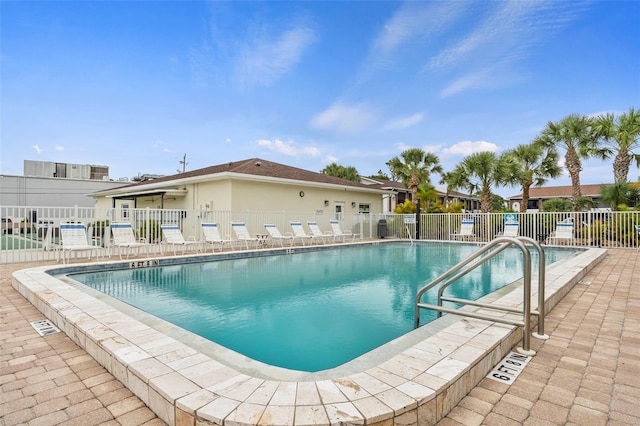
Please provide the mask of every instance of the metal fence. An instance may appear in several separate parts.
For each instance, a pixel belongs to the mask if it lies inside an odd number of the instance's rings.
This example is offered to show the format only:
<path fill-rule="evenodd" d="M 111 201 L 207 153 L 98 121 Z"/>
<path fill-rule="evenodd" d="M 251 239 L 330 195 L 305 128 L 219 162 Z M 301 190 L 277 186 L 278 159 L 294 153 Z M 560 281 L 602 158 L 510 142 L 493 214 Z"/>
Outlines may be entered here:
<path fill-rule="evenodd" d="M 561 244 L 569 246 L 587 247 L 638 248 L 638 231 L 635 226 L 640 224 L 640 211 L 617 212 L 507 213 L 439 214 L 422 214 L 418 219 L 413 215 L 389 214 L 344 214 L 309 212 L 275 212 L 150 209 L 100 209 L 75 207 L 0 207 L 1 226 L 0 263 L 30 262 L 56 259 L 56 250 L 60 245 L 59 225 L 65 221 L 83 222 L 88 228 L 88 243 L 109 248 L 111 238 L 109 224 L 115 222 L 127 222 L 131 224 L 138 238 L 149 243 L 162 243 L 160 224 L 177 224 L 186 238 L 202 239 L 201 222 L 216 222 L 223 237 L 233 240 L 232 222 L 243 221 L 251 234 L 266 234 L 264 224 L 274 224 L 283 234 L 291 232 L 290 221 L 299 221 L 306 225 L 306 221 L 315 221 L 324 232 L 331 231 L 330 220 L 338 219 L 341 229 L 357 234 L 356 238 L 367 239 L 384 237 L 393 238 L 443 241 L 461 239 L 457 236 L 462 220 L 471 220 L 474 224 L 472 237 L 462 239 L 482 243 L 488 241 L 503 233 L 506 221 L 518 223 L 518 234 L 532 238 L 544 243 Z M 557 223 L 572 223 L 571 238 L 553 239 Z"/>

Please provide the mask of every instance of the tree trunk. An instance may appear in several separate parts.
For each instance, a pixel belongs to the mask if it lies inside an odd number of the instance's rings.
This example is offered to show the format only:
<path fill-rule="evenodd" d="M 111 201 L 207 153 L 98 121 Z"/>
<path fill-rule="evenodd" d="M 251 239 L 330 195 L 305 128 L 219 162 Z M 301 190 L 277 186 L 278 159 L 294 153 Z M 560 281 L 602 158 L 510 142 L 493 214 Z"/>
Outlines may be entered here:
<path fill-rule="evenodd" d="M 524 187 L 523 185 L 522 203 L 521 203 L 519 211 L 522 213 L 526 212 L 530 195 L 530 185 L 525 185 Z"/>
<path fill-rule="evenodd" d="M 520 207 L 520 212 L 522 213 L 526 212 L 530 195 L 530 188 L 533 183 L 532 173 L 529 173 L 523 183 L 523 186 L 522 203 Z"/>
<path fill-rule="evenodd" d="M 580 173 L 582 169 L 580 160 L 576 154 L 575 150 L 571 149 L 567 149 L 565 157 L 565 165 L 569 173 L 571 179 L 572 185 L 572 203 L 574 211 L 579 211 L 580 207 L 579 205 L 579 201 L 582 196 L 580 182 Z"/>
<path fill-rule="evenodd" d="M 622 181 L 626 182 L 627 181 L 631 158 L 628 152 L 619 151 L 614 159 L 613 166 L 614 180 L 615 182 Z"/>
<path fill-rule="evenodd" d="M 486 213 L 491 212 L 492 208 L 492 204 L 491 193 L 490 191 L 483 191 L 481 195 L 481 211 L 482 213 Z"/>
<path fill-rule="evenodd" d="M 409 187 L 411 188 L 412 196 L 412 202 L 414 206 L 414 208 L 417 204 L 417 191 L 419 184 L 420 183 L 417 175 L 412 175 L 409 181 Z"/>

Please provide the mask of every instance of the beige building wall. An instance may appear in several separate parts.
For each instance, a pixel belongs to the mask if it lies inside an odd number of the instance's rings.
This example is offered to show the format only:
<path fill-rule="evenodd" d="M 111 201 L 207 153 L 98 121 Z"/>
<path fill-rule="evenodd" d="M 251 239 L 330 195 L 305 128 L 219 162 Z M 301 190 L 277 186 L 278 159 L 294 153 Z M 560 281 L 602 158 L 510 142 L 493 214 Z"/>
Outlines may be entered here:
<path fill-rule="evenodd" d="M 382 195 L 378 192 L 359 191 L 345 187 L 335 189 L 299 183 L 290 183 L 235 179 L 193 183 L 179 186 L 187 190 L 186 196 L 166 194 L 163 206 L 159 195 L 139 197 L 135 206 L 133 200 L 116 200 L 116 209 L 122 209 L 125 204 L 130 208 L 152 208 L 225 211 L 300 212 L 314 212 L 335 213 L 337 209 L 346 214 L 359 213 L 363 209 L 370 213 L 382 213 Z M 99 197 L 96 202 L 96 207 L 103 209 L 113 208 L 111 197 Z M 138 191 L 132 187 L 131 192 Z"/>
<path fill-rule="evenodd" d="M 234 180 L 232 186 L 233 199 L 231 210 L 236 211 L 274 211 L 309 212 L 313 211 L 334 212 L 337 204 L 342 206 L 342 213 L 358 213 L 361 204 L 368 205 L 370 213 L 380 213 L 382 208 L 382 194 L 357 191 L 346 188 L 334 189 L 303 185 Z"/>
<path fill-rule="evenodd" d="M 186 202 L 184 208 L 202 210 L 207 210 L 228 211 L 232 209 L 232 191 L 232 181 L 228 180 L 204 182 L 187 186 L 189 199 Z"/>

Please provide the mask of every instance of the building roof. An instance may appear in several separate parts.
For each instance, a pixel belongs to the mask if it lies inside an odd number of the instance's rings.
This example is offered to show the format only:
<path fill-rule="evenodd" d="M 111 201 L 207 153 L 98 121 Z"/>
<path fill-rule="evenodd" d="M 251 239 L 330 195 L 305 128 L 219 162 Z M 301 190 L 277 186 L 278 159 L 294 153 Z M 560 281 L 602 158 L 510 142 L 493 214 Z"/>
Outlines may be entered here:
<path fill-rule="evenodd" d="M 370 177 L 366 177 L 362 176 L 360 181 L 364 184 L 369 187 L 376 187 L 382 189 L 400 191 L 407 192 L 411 192 L 402 182 L 389 180 L 385 179 Z"/>
<path fill-rule="evenodd" d="M 361 177 L 367 186 L 374 187 L 379 187 L 380 189 L 391 190 L 402 192 L 411 193 L 411 190 L 406 187 L 402 182 L 370 177 Z M 455 191 L 449 190 L 448 197 L 452 198 L 475 199 L 480 199 L 478 197 Z M 436 186 L 435 189 L 437 193 L 441 196 L 447 195 L 446 188 Z"/>
<path fill-rule="evenodd" d="M 303 182 L 321 185 L 333 185 L 351 187 L 355 189 L 382 192 L 381 188 L 374 188 L 359 182 L 355 182 L 274 162 L 258 158 L 253 158 L 241 161 L 225 163 L 185 172 L 121 186 L 114 190 L 97 192 L 92 196 L 100 196 L 126 192 L 145 192 L 153 189 L 175 187 L 186 184 L 210 180 L 216 178 L 250 178 L 260 180 Z"/>
<path fill-rule="evenodd" d="M 569 185 L 567 186 L 543 187 L 531 187 L 529 197 L 533 199 L 560 198 L 572 198 L 573 187 Z M 599 197 L 602 185 L 611 185 L 609 184 L 590 184 L 588 185 L 581 185 L 581 191 L 583 196 L 594 197 Z M 522 199 L 522 193 L 509 197 L 509 200 L 515 200 Z"/>

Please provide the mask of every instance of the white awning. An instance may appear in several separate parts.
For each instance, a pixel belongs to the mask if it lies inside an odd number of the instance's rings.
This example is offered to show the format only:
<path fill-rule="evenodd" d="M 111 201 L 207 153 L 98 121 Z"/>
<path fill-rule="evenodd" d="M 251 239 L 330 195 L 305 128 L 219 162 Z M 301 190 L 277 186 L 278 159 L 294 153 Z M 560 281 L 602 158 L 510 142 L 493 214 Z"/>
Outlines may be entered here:
<path fill-rule="evenodd" d="M 108 195 L 107 198 L 119 198 L 142 197 L 147 196 L 162 195 L 176 197 L 185 197 L 188 191 L 185 189 L 150 189 L 145 191 L 140 191 L 125 193 Z"/>

